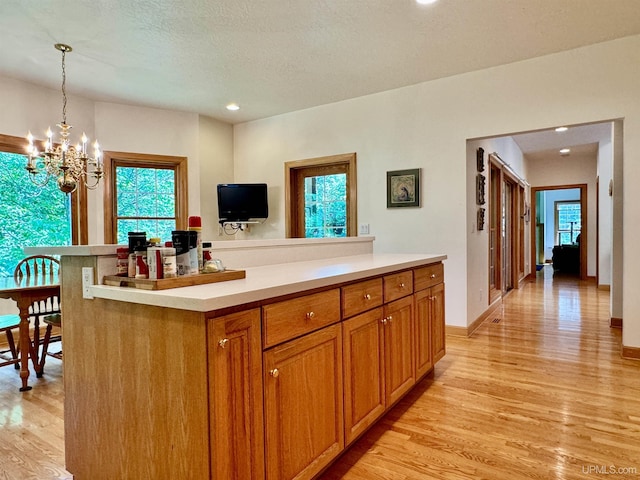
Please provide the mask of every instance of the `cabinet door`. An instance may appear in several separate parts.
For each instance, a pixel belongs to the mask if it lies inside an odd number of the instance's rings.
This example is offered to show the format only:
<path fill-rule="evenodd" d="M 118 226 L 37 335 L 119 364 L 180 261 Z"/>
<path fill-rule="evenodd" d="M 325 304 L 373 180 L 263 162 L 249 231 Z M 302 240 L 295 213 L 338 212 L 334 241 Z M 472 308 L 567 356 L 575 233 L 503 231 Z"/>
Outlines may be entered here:
<path fill-rule="evenodd" d="M 359 315 L 343 322 L 344 382 L 344 396 L 345 438 L 347 445 L 355 439 L 377 420 L 385 410 L 383 353 L 383 311 L 381 307 Z"/>
<path fill-rule="evenodd" d="M 209 383 L 211 436 L 212 478 L 216 480 L 237 479 L 264 479 L 263 423 L 262 370 L 262 358 L 259 308 L 208 320 L 208 335 L 210 364 Z"/>
<path fill-rule="evenodd" d="M 302 479 L 311 478 L 332 461 L 344 449 L 343 408 L 342 345 L 341 324 L 336 324 L 278 346 L 264 352 L 265 435 L 266 447 L 266 467 L 267 479 L 276 480 Z"/>
<path fill-rule="evenodd" d="M 415 343 L 416 379 L 420 378 L 433 368 L 432 347 L 432 314 L 431 307 L 432 303 L 430 289 L 418 291 L 414 296 L 415 302 Z"/>
<path fill-rule="evenodd" d="M 390 406 L 412 387 L 415 382 L 415 375 L 413 349 L 413 296 L 408 296 L 384 306 L 384 355 L 386 407 Z"/>
<path fill-rule="evenodd" d="M 431 301 L 432 335 L 433 362 L 434 364 L 442 358 L 445 354 L 445 290 L 444 283 L 441 283 L 430 288 Z"/>

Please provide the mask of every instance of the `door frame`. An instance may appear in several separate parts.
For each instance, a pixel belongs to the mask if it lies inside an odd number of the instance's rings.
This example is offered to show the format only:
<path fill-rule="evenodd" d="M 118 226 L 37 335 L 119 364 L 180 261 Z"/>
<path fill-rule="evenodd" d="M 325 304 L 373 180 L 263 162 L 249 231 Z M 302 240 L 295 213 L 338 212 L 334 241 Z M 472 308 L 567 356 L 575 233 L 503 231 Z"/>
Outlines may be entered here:
<path fill-rule="evenodd" d="M 587 184 L 568 184 L 566 185 L 543 186 L 537 187 L 531 187 L 531 218 L 533 223 L 537 217 L 537 202 L 536 197 L 538 191 L 572 189 L 580 189 L 581 221 L 580 261 L 580 280 L 587 280 L 587 266 L 588 236 L 587 213 Z M 537 265 L 536 257 L 536 228 L 531 227 L 531 238 L 531 254 L 530 258 L 531 262 L 531 272 L 532 276 L 536 270 L 535 265 Z"/>

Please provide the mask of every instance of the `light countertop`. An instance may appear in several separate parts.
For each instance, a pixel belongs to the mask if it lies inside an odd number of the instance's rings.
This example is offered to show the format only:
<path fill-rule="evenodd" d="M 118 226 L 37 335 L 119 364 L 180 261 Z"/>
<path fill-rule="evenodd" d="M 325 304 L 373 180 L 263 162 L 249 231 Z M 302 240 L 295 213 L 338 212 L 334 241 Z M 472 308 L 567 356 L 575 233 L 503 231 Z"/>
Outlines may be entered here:
<path fill-rule="evenodd" d="M 126 287 L 95 285 L 90 288 L 93 297 L 133 303 L 204 312 L 240 305 L 275 297 L 333 285 L 337 283 L 355 281 L 371 276 L 381 275 L 395 271 L 443 261 L 448 257 L 442 254 L 365 254 L 327 259 L 296 262 L 246 268 L 246 278 L 237 280 L 163 290 L 150 291 Z"/>

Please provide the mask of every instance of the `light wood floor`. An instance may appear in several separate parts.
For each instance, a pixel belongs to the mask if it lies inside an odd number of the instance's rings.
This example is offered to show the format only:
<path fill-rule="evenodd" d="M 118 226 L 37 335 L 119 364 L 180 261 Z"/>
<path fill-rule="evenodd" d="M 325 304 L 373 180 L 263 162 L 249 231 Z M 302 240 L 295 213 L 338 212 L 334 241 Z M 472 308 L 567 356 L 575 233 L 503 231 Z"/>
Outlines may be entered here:
<path fill-rule="evenodd" d="M 508 295 L 498 322 L 487 322 L 470 338 L 447 336 L 447 356 L 437 364 L 434 377 L 425 379 L 325 473 L 322 480 L 343 478 L 347 480 L 508 479 L 640 479 L 640 362 L 620 359 L 620 331 L 608 328 L 609 292 L 598 291 L 594 285 L 571 280 L 552 281 L 551 272 L 542 272 L 538 282 L 530 283 Z M 51 479 L 71 479 L 64 469 L 62 368 L 60 360 L 48 359 L 45 377 L 32 380 L 33 390 L 19 394 L 19 374 L 11 367 L 0 368 L 0 480 Z"/>
<path fill-rule="evenodd" d="M 609 292 L 598 291 L 593 283 L 580 283 L 576 280 L 552 281 L 552 267 L 546 267 L 537 282 L 528 284 L 506 296 L 499 323 L 485 322 L 471 338 L 447 337 L 447 355 L 437 365 L 434 377 L 423 381 L 360 440 L 324 475 L 322 479 L 369 480 L 484 479 L 640 479 L 640 362 L 620 359 L 620 331 L 608 327 Z"/>

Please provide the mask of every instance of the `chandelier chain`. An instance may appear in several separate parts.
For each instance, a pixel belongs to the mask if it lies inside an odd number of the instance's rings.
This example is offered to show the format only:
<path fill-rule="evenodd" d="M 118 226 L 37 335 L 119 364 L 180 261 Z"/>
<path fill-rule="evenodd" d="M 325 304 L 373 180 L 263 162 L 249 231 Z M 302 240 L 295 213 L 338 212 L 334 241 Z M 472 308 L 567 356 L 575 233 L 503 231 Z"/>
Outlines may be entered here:
<path fill-rule="evenodd" d="M 67 105 L 66 86 L 66 75 L 65 58 L 66 50 L 62 48 L 62 87 L 63 105 L 62 114 L 63 120 L 62 124 L 66 124 L 66 109 Z"/>

